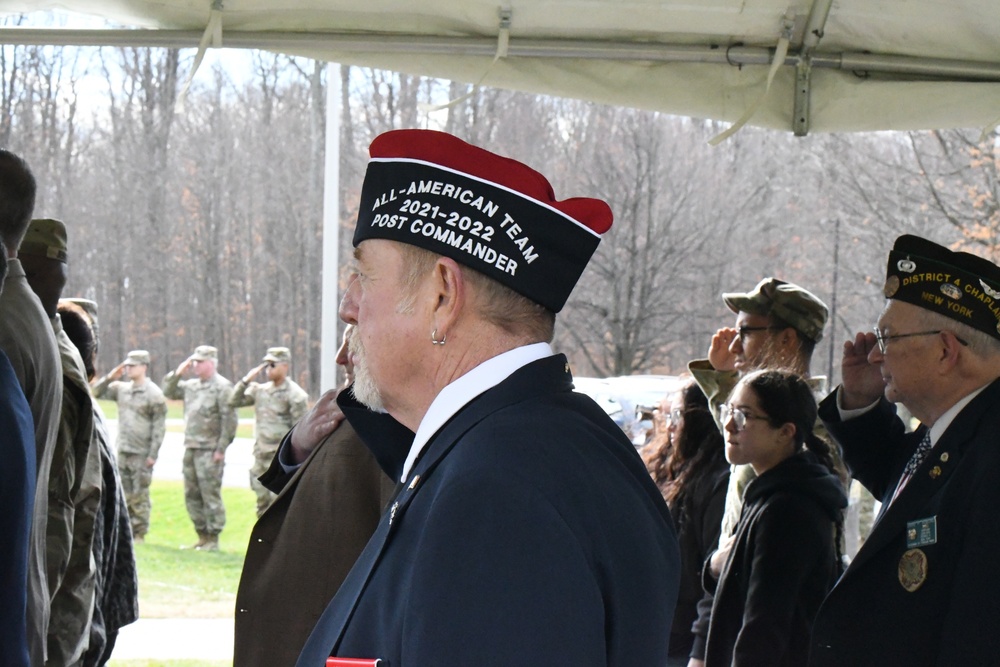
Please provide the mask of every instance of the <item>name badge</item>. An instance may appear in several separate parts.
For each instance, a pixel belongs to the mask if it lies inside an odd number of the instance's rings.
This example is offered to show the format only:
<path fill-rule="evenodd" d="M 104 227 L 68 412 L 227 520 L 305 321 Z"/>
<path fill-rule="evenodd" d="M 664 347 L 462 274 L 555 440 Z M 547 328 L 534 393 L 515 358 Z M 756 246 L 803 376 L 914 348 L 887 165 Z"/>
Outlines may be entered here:
<path fill-rule="evenodd" d="M 936 516 L 927 518 L 918 520 L 907 523 L 906 536 L 906 545 L 908 549 L 919 548 L 937 543 L 937 537 Z"/>

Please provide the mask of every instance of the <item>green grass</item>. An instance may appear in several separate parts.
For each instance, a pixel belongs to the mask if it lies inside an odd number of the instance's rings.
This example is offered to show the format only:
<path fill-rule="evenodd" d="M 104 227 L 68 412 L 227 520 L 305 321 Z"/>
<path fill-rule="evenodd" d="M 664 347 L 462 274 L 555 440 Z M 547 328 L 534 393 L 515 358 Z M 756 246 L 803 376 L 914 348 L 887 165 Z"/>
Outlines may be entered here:
<path fill-rule="evenodd" d="M 151 490 L 152 511 L 149 531 L 144 544 L 135 545 L 139 580 L 140 614 L 141 618 L 232 618 L 238 584 L 250 532 L 256 520 L 256 496 L 250 489 L 224 487 L 222 492 L 227 518 L 226 526 L 220 537 L 220 552 L 203 552 L 179 548 L 196 542 L 197 536 L 185 509 L 183 495 L 183 481 L 154 481 Z"/>
<path fill-rule="evenodd" d="M 239 579 L 251 528 L 256 520 L 256 496 L 250 489 L 223 487 L 222 493 L 227 515 L 226 526 L 220 537 L 220 552 L 202 552 L 179 548 L 195 543 L 197 537 L 184 506 L 182 481 L 154 481 L 151 487 L 152 512 L 149 531 L 144 544 L 135 545 L 139 582 L 140 618 L 232 618 Z M 108 663 L 109 667 L 228 667 L 232 662 L 192 659 L 164 660 L 154 659 L 113 660 Z"/>

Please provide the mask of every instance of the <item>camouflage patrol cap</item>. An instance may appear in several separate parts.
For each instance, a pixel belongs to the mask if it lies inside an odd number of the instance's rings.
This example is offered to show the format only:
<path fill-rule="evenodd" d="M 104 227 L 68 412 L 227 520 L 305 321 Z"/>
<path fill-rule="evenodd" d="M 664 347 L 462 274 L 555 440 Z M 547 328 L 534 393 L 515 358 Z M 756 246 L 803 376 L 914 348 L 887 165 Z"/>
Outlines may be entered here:
<path fill-rule="evenodd" d="M 214 360 L 218 360 L 218 351 L 216 347 L 205 345 L 199 345 L 191 356 L 192 359 L 197 361 Z"/>
<path fill-rule="evenodd" d="M 32 220 L 18 249 L 19 254 L 45 257 L 67 263 L 67 234 L 65 226 L 62 222 L 54 219 L 36 219 Z"/>
<path fill-rule="evenodd" d="M 774 316 L 786 322 L 807 338 L 816 343 L 821 340 L 829 312 L 827 306 L 820 299 L 804 288 L 769 276 L 763 280 L 749 293 L 725 293 L 721 296 L 728 308 L 735 313 L 744 312 L 757 315 Z"/>
<path fill-rule="evenodd" d="M 150 356 L 148 351 L 144 350 L 131 350 L 128 354 L 123 364 L 127 366 L 140 365 L 150 365 Z"/>
<path fill-rule="evenodd" d="M 291 353 L 288 347 L 272 347 L 267 349 L 267 354 L 263 357 L 263 361 L 267 362 L 282 363 L 289 363 L 291 358 Z"/>

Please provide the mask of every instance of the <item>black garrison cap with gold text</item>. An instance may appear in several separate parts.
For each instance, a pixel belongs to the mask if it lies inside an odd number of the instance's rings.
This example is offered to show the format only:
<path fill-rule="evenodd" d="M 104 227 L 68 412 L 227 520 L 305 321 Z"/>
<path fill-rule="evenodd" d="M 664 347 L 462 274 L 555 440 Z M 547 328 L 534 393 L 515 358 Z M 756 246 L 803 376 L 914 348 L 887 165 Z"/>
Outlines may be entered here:
<path fill-rule="evenodd" d="M 560 311 L 612 221 L 612 212 L 603 200 L 584 198 L 556 200 L 551 186 L 543 175 L 523 164 L 467 143 L 447 133 L 428 130 L 394 130 L 378 136 L 370 146 L 371 159 L 365 177 L 353 243 L 355 247 L 367 239 L 382 238 L 422 247 L 480 272 L 554 312 Z"/>
<path fill-rule="evenodd" d="M 969 253 L 953 251 L 925 239 L 912 235 L 898 237 L 889 255 L 884 293 L 885 297 L 906 302 L 942 314 L 1000 339 L 1000 267 L 985 259 Z"/>

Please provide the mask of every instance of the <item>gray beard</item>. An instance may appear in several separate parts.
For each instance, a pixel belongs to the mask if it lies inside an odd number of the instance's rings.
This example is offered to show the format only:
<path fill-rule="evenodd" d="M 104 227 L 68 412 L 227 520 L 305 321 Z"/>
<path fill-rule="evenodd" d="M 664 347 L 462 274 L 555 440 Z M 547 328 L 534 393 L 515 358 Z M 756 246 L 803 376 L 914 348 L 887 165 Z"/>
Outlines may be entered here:
<path fill-rule="evenodd" d="M 376 385 L 367 367 L 366 353 L 357 335 L 357 330 L 353 329 L 349 338 L 348 345 L 355 359 L 353 393 L 355 399 L 373 411 L 385 412 L 383 400 L 380 391 Z"/>
<path fill-rule="evenodd" d="M 366 367 L 360 363 L 356 363 L 354 383 L 352 388 L 352 392 L 355 398 L 361 403 L 373 411 L 381 412 L 385 411 L 381 394 L 374 382 Z"/>

